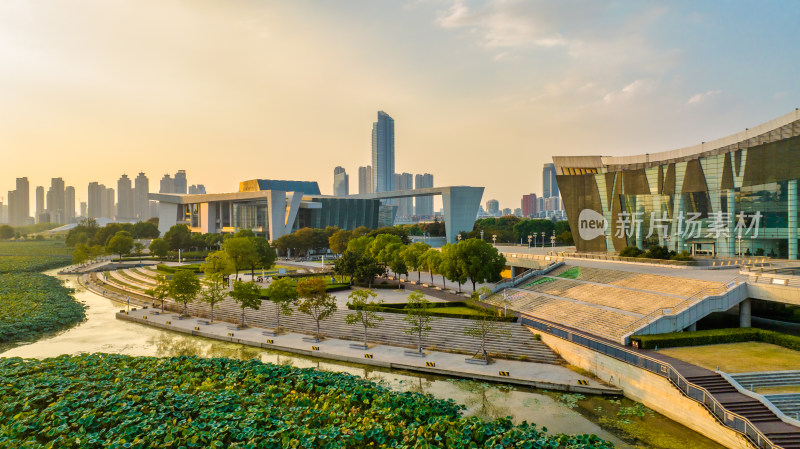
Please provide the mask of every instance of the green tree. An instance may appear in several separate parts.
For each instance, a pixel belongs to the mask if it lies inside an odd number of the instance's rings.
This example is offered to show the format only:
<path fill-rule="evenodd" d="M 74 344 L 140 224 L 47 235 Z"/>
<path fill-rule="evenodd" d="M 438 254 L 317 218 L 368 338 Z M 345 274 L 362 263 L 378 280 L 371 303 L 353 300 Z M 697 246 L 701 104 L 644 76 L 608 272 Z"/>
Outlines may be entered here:
<path fill-rule="evenodd" d="M 135 239 L 149 239 L 158 238 L 160 235 L 157 225 L 149 222 L 136 222 L 133 226 L 131 233 Z"/>
<path fill-rule="evenodd" d="M 223 249 L 228 255 L 234 263 L 236 278 L 238 281 L 238 272 L 241 270 L 252 266 L 257 258 L 257 255 L 255 245 L 251 239 L 246 237 L 234 237 L 227 240 L 223 243 Z"/>
<path fill-rule="evenodd" d="M 369 287 L 372 288 L 372 283 L 375 277 L 385 273 L 385 270 L 375 259 L 368 255 L 364 254 L 358 260 L 355 273 L 355 277 L 363 282 L 367 282 Z"/>
<path fill-rule="evenodd" d="M 419 263 L 421 268 L 430 272 L 431 278 L 431 282 L 434 283 L 434 274 L 439 274 L 439 269 L 441 264 L 442 256 L 441 251 L 433 248 L 430 248 L 423 253 L 419 258 Z"/>
<path fill-rule="evenodd" d="M 461 261 L 459 244 L 447 244 L 442 247 L 442 257 L 439 269 L 444 278 L 458 283 L 458 291 L 461 292 L 461 285 L 467 281 L 468 277 L 462 267 Z"/>
<path fill-rule="evenodd" d="M 353 282 L 353 278 L 358 271 L 359 262 L 363 255 L 363 254 L 357 251 L 346 250 L 342 255 L 342 256 L 334 261 L 334 272 L 339 275 L 344 276 L 349 276 L 351 285 Z"/>
<path fill-rule="evenodd" d="M 320 321 L 329 318 L 337 309 L 336 299 L 327 293 L 327 281 L 319 276 L 298 281 L 297 289 L 298 295 L 301 299 L 298 308 L 299 311 L 310 316 L 315 320 L 316 326 L 316 340 L 320 341 L 321 337 L 320 330 Z"/>
<path fill-rule="evenodd" d="M 230 296 L 238 303 L 239 303 L 242 310 L 240 327 L 245 327 L 245 308 L 251 308 L 257 311 L 261 306 L 260 290 L 254 282 L 245 282 L 236 280 L 238 281 L 234 282 L 233 288 L 230 292 Z"/>
<path fill-rule="evenodd" d="M 277 239 L 273 242 L 276 248 L 281 254 L 285 254 L 287 257 L 291 257 L 293 249 L 296 256 L 297 254 L 298 242 L 296 236 L 293 234 L 285 234 Z"/>
<path fill-rule="evenodd" d="M 268 241 L 263 237 L 254 237 L 252 240 L 255 252 L 255 256 L 251 263 L 251 278 L 255 280 L 254 273 L 256 265 L 260 265 L 263 269 L 268 269 L 273 266 L 277 258 L 277 254 L 274 248 L 270 246 Z"/>
<path fill-rule="evenodd" d="M 167 256 L 169 249 L 169 245 L 164 239 L 157 238 L 152 240 L 149 246 L 149 252 L 162 260 Z"/>
<path fill-rule="evenodd" d="M 568 245 L 574 245 L 574 240 L 571 231 L 567 230 L 559 234 L 557 234 L 557 239 L 562 243 Z"/>
<path fill-rule="evenodd" d="M 155 286 L 145 291 L 146 294 L 161 302 L 161 312 L 164 313 L 164 303 L 165 299 L 169 296 L 170 292 L 170 283 L 167 279 L 165 275 L 158 274 L 155 279 L 156 283 Z"/>
<path fill-rule="evenodd" d="M 469 302 L 473 307 L 476 313 L 472 320 L 472 324 L 464 329 L 464 334 L 468 336 L 474 337 L 480 340 L 480 351 L 475 358 L 481 358 L 487 362 L 490 361 L 486 348 L 486 343 L 492 338 L 503 336 L 507 337 L 511 334 L 501 325 L 498 315 L 494 310 L 486 308 L 480 301 L 480 295 L 490 296 L 492 291 L 485 287 L 482 287 L 473 293 L 472 298 Z"/>
<path fill-rule="evenodd" d="M 389 265 L 393 257 L 395 250 L 403 246 L 402 241 L 399 236 L 391 234 L 381 234 L 376 236 L 367 248 L 368 254 L 385 267 Z"/>
<path fill-rule="evenodd" d="M 553 235 L 554 225 L 553 221 L 546 219 L 524 219 L 513 225 L 512 229 L 516 235 L 517 242 L 520 238 L 525 243 L 527 243 L 527 236 L 536 233 L 538 241 L 541 241 L 541 233 L 543 232 L 547 235 Z"/>
<path fill-rule="evenodd" d="M 430 322 L 435 318 L 431 314 L 432 303 L 426 299 L 424 294 L 420 291 L 412 291 L 409 295 L 406 307 L 407 313 L 403 320 L 409 325 L 403 330 L 407 334 L 417 336 L 418 342 L 418 352 L 423 353 L 423 338 L 431 331 Z"/>
<path fill-rule="evenodd" d="M 89 251 L 87 245 L 84 243 L 80 243 L 75 246 L 72 255 L 72 264 L 79 264 L 84 262 L 89 259 Z"/>
<path fill-rule="evenodd" d="M 144 249 L 144 245 L 143 244 L 139 242 L 135 242 L 133 246 L 133 254 L 139 258 L 139 262 L 141 263 L 141 259 L 143 254 Z"/>
<path fill-rule="evenodd" d="M 187 310 L 188 303 L 193 302 L 197 297 L 201 289 L 200 282 L 191 270 L 178 270 L 174 273 L 169 285 L 169 295 L 178 302 L 183 304 L 183 315 L 188 315 Z"/>
<path fill-rule="evenodd" d="M 205 262 L 202 266 L 202 270 L 207 277 L 216 274 L 220 274 L 221 276 L 227 276 L 233 273 L 236 268 L 234 262 L 226 252 L 222 251 L 216 251 L 205 257 Z"/>
<path fill-rule="evenodd" d="M 213 323 L 214 317 L 214 306 L 225 299 L 225 286 L 222 273 L 217 272 L 206 275 L 202 282 L 204 288 L 201 293 L 201 300 L 210 305 L 210 322 Z"/>
<path fill-rule="evenodd" d="M 418 272 L 418 281 L 421 281 L 421 271 L 424 265 L 421 262 L 422 256 L 426 251 L 430 249 L 430 245 L 422 242 L 416 242 L 406 247 L 402 254 L 402 256 L 407 267 Z"/>
<path fill-rule="evenodd" d="M 351 238 L 347 246 L 347 251 L 350 251 L 362 253 L 367 253 L 369 247 L 374 239 L 375 238 L 363 235 L 358 237 Z M 355 236 L 355 230 L 354 233 Z"/>
<path fill-rule="evenodd" d="M 8 240 L 14 236 L 14 230 L 11 226 L 7 225 L 0 225 L 0 239 L 4 240 Z"/>
<path fill-rule="evenodd" d="M 290 277 L 284 277 L 273 280 L 267 289 L 268 300 L 275 304 L 276 324 L 275 333 L 281 332 L 280 315 L 291 315 L 293 311 L 290 305 L 296 303 L 298 299 L 297 285 Z"/>
<path fill-rule="evenodd" d="M 349 242 L 352 237 L 352 232 L 345 230 L 339 230 L 329 237 L 329 246 L 331 250 L 334 254 L 343 254 L 347 250 L 347 246 Z"/>
<path fill-rule="evenodd" d="M 191 232 L 188 226 L 183 224 L 175 224 L 165 234 L 163 238 L 169 245 L 169 249 L 175 251 L 189 249 L 191 242 Z"/>
<path fill-rule="evenodd" d="M 121 262 L 123 255 L 128 255 L 133 247 L 134 241 L 130 234 L 125 231 L 119 231 L 108 241 L 107 248 L 108 252 L 112 254 L 118 254 Z"/>
<path fill-rule="evenodd" d="M 404 259 L 401 256 L 399 252 L 397 252 L 394 258 L 390 262 L 389 266 L 392 272 L 393 272 L 400 278 L 402 274 L 407 276 L 405 277 L 408 278 L 408 269 Z"/>
<path fill-rule="evenodd" d="M 361 324 L 364 328 L 364 349 L 368 349 L 368 329 L 375 327 L 379 322 L 385 319 L 377 313 L 383 301 L 377 298 L 377 294 L 371 290 L 367 289 L 353 291 L 349 296 L 350 301 L 348 305 L 353 307 L 354 311 L 345 317 L 347 325 L 354 325 Z"/>
<path fill-rule="evenodd" d="M 488 242 L 478 239 L 469 239 L 459 243 L 456 254 L 459 260 L 459 265 L 463 273 L 471 280 L 473 288 L 473 292 L 476 291 L 476 283 L 495 282 L 500 281 L 502 272 L 505 267 L 506 261 L 505 257 L 497 251 L 495 247 Z"/>

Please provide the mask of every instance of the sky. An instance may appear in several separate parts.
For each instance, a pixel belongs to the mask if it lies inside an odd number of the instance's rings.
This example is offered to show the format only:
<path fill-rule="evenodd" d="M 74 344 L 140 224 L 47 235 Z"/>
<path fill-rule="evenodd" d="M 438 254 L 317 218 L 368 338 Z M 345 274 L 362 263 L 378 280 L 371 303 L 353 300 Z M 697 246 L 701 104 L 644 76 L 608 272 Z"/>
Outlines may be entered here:
<path fill-rule="evenodd" d="M 14 189 L 15 177 L 29 177 L 32 197 L 37 185 L 49 186 L 51 177 L 62 177 L 85 202 L 88 182 L 97 181 L 114 188 L 121 174 L 147 173 L 154 192 L 162 175 L 186 169 L 190 184 L 204 183 L 210 193 L 236 191 L 240 180 L 258 178 L 318 181 L 323 193 L 332 193 L 333 170 L 338 164 L 349 172 L 351 192 L 357 193 L 357 166 L 370 164 L 372 123 L 381 109 L 395 118 L 396 172 L 433 173 L 435 184 L 485 186 L 484 200 L 498 199 L 502 207 L 517 208 L 524 193 L 542 193 L 541 167 L 555 155 L 629 155 L 670 150 L 720 138 L 784 115 L 800 106 L 800 1 L 789 1 L 431 0 L 401 1 L 138 0 L 3 0 L 0 4 L 0 197 Z"/>

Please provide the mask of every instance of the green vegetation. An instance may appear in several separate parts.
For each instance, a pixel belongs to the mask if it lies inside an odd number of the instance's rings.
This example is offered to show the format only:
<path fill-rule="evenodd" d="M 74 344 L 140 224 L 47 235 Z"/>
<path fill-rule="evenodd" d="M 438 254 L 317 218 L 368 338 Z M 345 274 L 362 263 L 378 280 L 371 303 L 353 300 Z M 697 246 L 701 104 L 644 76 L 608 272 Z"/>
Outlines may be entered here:
<path fill-rule="evenodd" d="M 430 310 L 433 304 L 425 298 L 423 293 L 419 291 L 414 291 L 409 294 L 407 307 L 405 307 L 406 315 L 403 319 L 408 324 L 404 331 L 407 335 L 416 335 L 418 342 L 418 352 L 423 353 L 423 338 L 431 331 L 430 322 L 438 318 L 431 315 Z"/>
<path fill-rule="evenodd" d="M 555 279 L 551 278 L 541 278 L 534 281 L 523 286 L 523 288 L 532 287 L 538 285 L 544 284 L 555 281 Z M 562 277 L 564 276 L 560 276 L 558 277 Z"/>
<path fill-rule="evenodd" d="M 776 371 L 797 369 L 800 364 L 800 352 L 767 343 L 755 342 L 736 343 L 663 349 L 658 351 L 669 356 L 695 364 L 711 370 L 718 368 L 722 371 L 731 373 L 761 371 Z"/>
<path fill-rule="evenodd" d="M 297 293 L 300 300 L 298 304 L 298 311 L 308 315 L 316 322 L 316 339 L 318 342 L 321 338 L 320 327 L 320 322 L 330 317 L 337 309 L 336 298 L 327 293 L 327 284 L 325 280 L 321 278 L 310 278 L 298 282 L 297 287 Z"/>
<path fill-rule="evenodd" d="M 368 348 L 368 329 L 375 327 L 379 322 L 385 319 L 377 314 L 379 307 L 383 300 L 377 299 L 377 294 L 371 290 L 366 289 L 362 290 L 356 290 L 349 295 L 350 302 L 348 302 L 348 306 L 353 305 L 352 310 L 356 311 L 346 315 L 345 320 L 348 325 L 363 325 L 364 333 L 364 349 Z"/>
<path fill-rule="evenodd" d="M 652 244 L 646 252 L 634 246 L 627 246 L 617 254 L 620 257 L 667 260 L 686 261 L 694 261 L 695 259 L 685 250 L 678 253 L 663 246 Z"/>
<path fill-rule="evenodd" d="M 568 279 L 578 279 L 580 276 L 581 272 L 580 267 L 573 267 L 558 275 L 557 277 Z"/>
<path fill-rule="evenodd" d="M 256 360 L 244 361 L 225 359 L 131 357 L 120 355 L 93 354 L 40 360 L 0 359 L 0 394 L 5 399 L 0 405 L 0 445 L 9 447 L 144 448 L 169 447 L 293 448 L 302 447 L 350 448 L 376 447 L 465 448 L 471 447 L 522 448 L 606 449 L 614 446 L 594 436 L 547 435 L 533 424 L 514 425 L 507 417 L 486 423 L 477 417 L 461 417 L 462 406 L 424 394 L 408 392 L 400 393 L 353 375 L 262 363 Z"/>
<path fill-rule="evenodd" d="M 445 302 L 430 302 L 428 312 L 431 316 L 455 318 L 475 319 L 481 315 L 486 308 L 481 306 L 463 301 L 449 301 Z M 392 313 L 407 314 L 409 309 L 408 303 L 381 303 L 375 311 Z M 498 321 L 510 322 L 514 322 L 518 319 L 512 315 L 508 317 L 498 317 Z M 348 304 L 348 308 L 355 310 L 359 308 L 357 306 Z"/>
<path fill-rule="evenodd" d="M 639 341 L 639 348 L 646 349 L 708 345 L 743 342 L 760 342 L 773 344 L 800 352 L 800 337 L 773 331 L 751 328 L 731 328 L 725 329 L 704 330 L 691 332 L 682 332 L 651 335 L 637 335 L 632 337 L 632 341 Z"/>
<path fill-rule="evenodd" d="M 476 221 L 472 230 L 466 234 L 466 238 L 480 238 L 482 230 L 484 240 L 491 242 L 496 234 L 498 243 L 528 243 L 528 235 L 535 237 L 536 242 L 533 246 L 542 246 L 542 233 L 545 233 L 544 246 L 551 245 L 550 237 L 555 235 L 557 243 L 572 244 L 572 237 L 568 221 L 553 221 L 549 219 L 532 219 L 513 216 L 503 216 L 505 217 L 484 218 Z"/>

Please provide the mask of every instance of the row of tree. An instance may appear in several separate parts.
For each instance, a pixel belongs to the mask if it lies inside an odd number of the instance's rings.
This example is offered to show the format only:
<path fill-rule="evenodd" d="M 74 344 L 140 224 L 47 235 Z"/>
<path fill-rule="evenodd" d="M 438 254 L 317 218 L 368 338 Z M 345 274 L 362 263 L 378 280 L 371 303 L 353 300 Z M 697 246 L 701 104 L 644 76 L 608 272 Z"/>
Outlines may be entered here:
<path fill-rule="evenodd" d="M 527 243 L 529 235 L 536 236 L 537 241 L 541 242 L 541 233 L 545 233 L 547 243 L 550 243 L 549 237 L 555 235 L 557 242 L 565 244 L 574 244 L 568 221 L 555 221 L 548 219 L 532 219 L 513 216 L 505 216 L 503 217 L 493 217 L 476 220 L 472 231 L 465 234 L 469 238 L 480 238 L 483 230 L 483 238 L 490 242 L 495 235 L 498 243 Z"/>

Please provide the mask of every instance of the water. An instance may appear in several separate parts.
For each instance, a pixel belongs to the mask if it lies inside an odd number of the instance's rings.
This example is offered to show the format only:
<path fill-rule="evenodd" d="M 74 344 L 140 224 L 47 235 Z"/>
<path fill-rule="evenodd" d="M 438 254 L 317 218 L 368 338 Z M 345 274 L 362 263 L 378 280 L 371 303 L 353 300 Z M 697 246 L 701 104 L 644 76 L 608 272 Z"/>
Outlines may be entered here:
<path fill-rule="evenodd" d="M 696 449 L 719 449 L 723 447 L 685 427 L 624 398 L 573 395 L 521 387 L 506 387 L 498 384 L 452 379 L 440 376 L 363 366 L 267 350 L 161 330 L 138 324 L 114 319 L 114 315 L 120 308 L 120 304 L 89 292 L 78 284 L 75 277 L 59 276 L 76 289 L 75 298 L 88 305 L 87 320 L 80 325 L 30 344 L 0 348 L 0 357 L 44 358 L 67 354 L 102 352 L 141 356 L 165 357 L 187 355 L 244 359 L 257 358 L 265 362 L 349 373 L 386 384 L 395 389 L 428 393 L 438 398 L 451 399 L 468 407 L 465 413 L 487 419 L 509 416 L 516 422 L 526 421 L 535 423 L 553 433 L 593 433 L 623 448 Z"/>

